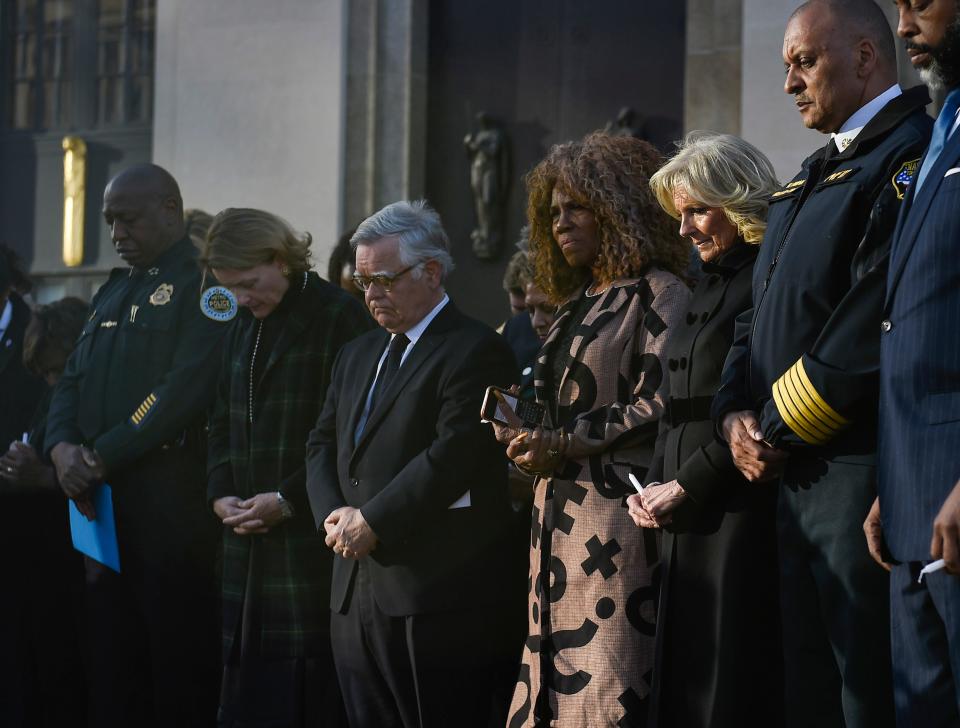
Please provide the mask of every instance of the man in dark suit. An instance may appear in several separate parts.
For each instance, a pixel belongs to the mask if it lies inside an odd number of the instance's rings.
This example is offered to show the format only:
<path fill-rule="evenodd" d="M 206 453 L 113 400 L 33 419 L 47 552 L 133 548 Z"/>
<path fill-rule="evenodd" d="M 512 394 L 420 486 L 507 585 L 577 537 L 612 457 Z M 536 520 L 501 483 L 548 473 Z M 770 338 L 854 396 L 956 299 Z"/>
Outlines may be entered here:
<path fill-rule="evenodd" d="M 509 518 L 506 461 L 490 430 L 480 422 L 480 405 L 487 384 L 507 385 L 516 379 L 512 353 L 496 332 L 460 313 L 444 292 L 444 279 L 452 267 L 448 240 L 436 212 L 423 202 L 395 202 L 361 223 L 351 241 L 357 252 L 355 278 L 379 327 L 344 346 L 335 364 L 325 405 L 307 445 L 307 487 L 316 524 L 336 554 L 331 595 L 333 652 L 351 726 L 376 728 L 487 725 L 499 662 L 504 653 L 499 626 L 508 616 L 501 581 Z M 507 705 L 496 705 L 502 724 Z"/>
<path fill-rule="evenodd" d="M 957 115 L 960 104 L 960 14 L 956 0 L 916 3 L 899 1 L 899 33 L 924 82 L 948 92 L 916 179 L 906 196 L 893 243 L 881 330 L 879 461 L 879 496 L 864 526 L 873 557 L 891 571 L 890 584 L 894 689 L 898 726 L 960 726 L 960 488 L 960 248 L 960 138 Z M 926 563 L 943 557 L 947 569 L 920 576 Z"/>
<path fill-rule="evenodd" d="M 35 524 L 23 516 L 36 499 L 12 487 L 11 480 L 16 478 L 13 467 L 8 465 L 0 469 L 0 501 L 5 511 L 14 516 L 0 534 L 0 564 L 6 585 L 4 598 L 0 599 L 0 695 L 0 725 L 11 726 L 26 725 L 42 707 L 35 690 L 31 690 L 32 666 L 27 629 L 30 622 L 27 613 L 32 595 L 22 593 L 21 588 L 36 568 L 35 558 L 24 559 L 22 551 L 36 531 Z M 14 289 L 14 273 L 0 245 L 0 449 L 5 453 L 13 441 L 20 441 L 23 434 L 29 430 L 32 419 L 46 388 L 43 380 L 28 370 L 23 361 L 23 344 L 25 331 L 31 319 L 30 308 Z"/>
<path fill-rule="evenodd" d="M 898 85 L 895 40 L 885 15 L 873 0 L 809 0 L 793 13 L 784 36 L 785 90 L 794 97 L 805 125 L 833 137 L 809 157 L 793 180 L 771 196 L 765 234 L 753 272 L 753 309 L 738 320 L 738 330 L 713 407 L 737 465 L 749 481 L 779 480 L 777 525 L 787 725 L 877 728 L 894 724 L 889 648 L 888 581 L 873 565 L 862 538 L 861 525 L 876 495 L 876 449 L 880 314 L 884 298 L 889 248 L 901 200 L 929 138 L 931 121 L 924 111 L 929 99 L 923 87 L 903 91 Z"/>
<path fill-rule="evenodd" d="M 91 303 L 91 312 L 54 393 L 49 411 L 45 447 L 54 464 L 61 490 L 91 516 L 90 489 L 103 481 L 111 485 L 121 570 L 119 574 L 87 558 L 85 627 L 87 634 L 91 724 L 98 726 L 210 726 L 216 717 L 218 669 L 217 603 L 213 571 L 217 529 L 205 502 L 205 449 L 201 442 L 206 410 L 215 391 L 221 342 L 231 311 L 215 318 L 201 310 L 201 277 L 194 245 L 184 230 L 182 202 L 176 180 L 156 165 L 136 165 L 113 177 L 104 191 L 103 214 L 124 267 L 114 269 Z"/>

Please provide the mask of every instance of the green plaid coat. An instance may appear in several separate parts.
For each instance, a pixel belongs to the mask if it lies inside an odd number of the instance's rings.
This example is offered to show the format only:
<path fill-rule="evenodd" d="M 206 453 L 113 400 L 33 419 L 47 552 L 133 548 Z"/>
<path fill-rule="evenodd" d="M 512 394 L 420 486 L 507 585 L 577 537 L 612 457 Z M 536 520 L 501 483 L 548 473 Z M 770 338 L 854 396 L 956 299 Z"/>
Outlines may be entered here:
<path fill-rule="evenodd" d="M 217 400 L 210 421 L 208 472 L 228 463 L 232 478 L 210 478 L 209 501 L 232 494 L 245 499 L 259 492 L 280 491 L 295 507 L 295 516 L 263 536 L 239 536 L 224 527 L 223 582 L 223 619 L 224 659 L 229 660 L 241 630 L 259 629 L 259 635 L 247 633 L 242 643 L 259 644 L 259 657 L 310 657 L 329 653 L 329 597 L 332 554 L 316 531 L 305 490 L 305 443 L 323 405 L 335 357 L 343 344 L 372 327 L 374 323 L 356 300 L 311 272 L 303 290 L 294 302 L 254 392 L 253 421 L 249 420 L 250 361 L 259 323 L 245 311 L 237 318 L 227 338 Z"/>

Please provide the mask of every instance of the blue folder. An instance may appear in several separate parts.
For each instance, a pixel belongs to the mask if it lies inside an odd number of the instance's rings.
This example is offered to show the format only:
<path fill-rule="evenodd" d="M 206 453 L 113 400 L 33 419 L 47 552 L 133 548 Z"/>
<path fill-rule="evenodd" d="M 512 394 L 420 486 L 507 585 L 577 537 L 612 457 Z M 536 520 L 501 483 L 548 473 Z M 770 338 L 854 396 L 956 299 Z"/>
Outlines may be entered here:
<path fill-rule="evenodd" d="M 97 514 L 95 520 L 89 522 L 71 499 L 69 506 L 69 516 L 72 540 L 75 549 L 119 573 L 121 571 L 113 507 L 111 487 L 105 483 L 91 489 L 91 498 Z"/>

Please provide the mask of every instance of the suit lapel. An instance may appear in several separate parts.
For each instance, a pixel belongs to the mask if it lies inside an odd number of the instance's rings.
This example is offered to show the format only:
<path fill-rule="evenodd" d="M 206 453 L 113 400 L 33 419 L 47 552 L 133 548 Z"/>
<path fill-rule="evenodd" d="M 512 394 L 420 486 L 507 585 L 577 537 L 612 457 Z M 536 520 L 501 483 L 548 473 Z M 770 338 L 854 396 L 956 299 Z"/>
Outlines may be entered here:
<path fill-rule="evenodd" d="M 374 379 L 378 362 L 389 342 L 389 334 L 381 328 L 376 338 L 377 344 L 370 346 L 366 354 L 366 359 L 358 366 L 357 377 L 353 380 L 355 385 L 352 410 L 349 419 L 349 442 L 354 443 L 354 435 L 367 400 L 368 395 Z M 369 416 L 365 431 L 369 428 Z"/>
<path fill-rule="evenodd" d="M 379 396 L 374 408 L 369 414 L 363 430 L 354 450 L 352 457 L 356 457 L 379 424 L 390 410 L 399 394 L 425 362 L 432 357 L 445 338 L 445 333 L 451 326 L 457 314 L 452 302 L 448 302 L 417 341 L 413 349 L 400 367 L 393 380 Z M 360 411 L 365 403 L 369 385 L 361 395 L 362 401 Z M 357 413 L 357 418 L 353 420 L 354 426 L 359 418 Z M 382 352 L 380 348 L 377 360 Z"/>
<path fill-rule="evenodd" d="M 7 328 L 0 339 L 0 372 L 3 372 L 13 359 L 14 351 L 18 349 L 14 342 L 22 334 L 22 330 L 26 328 L 25 320 L 28 321 L 29 315 L 24 316 L 19 304 L 17 300 L 11 295 L 10 299 L 11 311 L 11 317 Z M 2 315 L 5 304 L 0 307 L 0 315 Z"/>
<path fill-rule="evenodd" d="M 13 354 L 15 347 L 13 344 L 13 339 L 10 331 L 8 330 L 0 341 L 0 372 L 4 371 L 12 359 Z"/>
<path fill-rule="evenodd" d="M 931 204 L 944 179 L 944 175 L 957 160 L 960 155 L 960 133 L 954 133 L 941 153 L 939 158 L 928 175 L 922 188 L 918 194 L 912 184 L 904 201 L 905 208 L 901 214 L 895 234 L 895 247 L 893 251 L 884 310 L 887 311 L 906 264 Z"/>

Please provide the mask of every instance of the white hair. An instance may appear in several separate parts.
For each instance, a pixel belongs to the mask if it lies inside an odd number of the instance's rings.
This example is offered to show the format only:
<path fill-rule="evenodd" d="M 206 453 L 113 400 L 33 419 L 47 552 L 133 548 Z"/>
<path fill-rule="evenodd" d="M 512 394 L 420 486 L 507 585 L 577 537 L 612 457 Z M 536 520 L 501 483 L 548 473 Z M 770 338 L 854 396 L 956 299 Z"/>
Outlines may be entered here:
<path fill-rule="evenodd" d="M 680 212 L 674 205 L 674 192 L 681 188 L 694 200 L 710 207 L 722 208 L 728 219 L 737 226 L 739 234 L 749 243 L 760 243 L 765 229 L 769 198 L 779 187 L 772 164 L 758 149 L 739 137 L 702 131 L 691 131 L 680 144 L 677 153 L 650 178 L 650 185 L 662 208 L 675 219 L 680 219 Z"/>
<path fill-rule="evenodd" d="M 398 236 L 400 260 L 404 266 L 414 266 L 434 259 L 441 265 L 441 282 L 454 268 L 454 263 L 450 250 L 449 238 L 443 228 L 439 214 L 424 200 L 393 202 L 361 222 L 349 243 L 354 250 L 361 244 L 372 244 L 385 237 Z M 410 272 L 416 279 L 422 274 L 418 268 Z"/>

